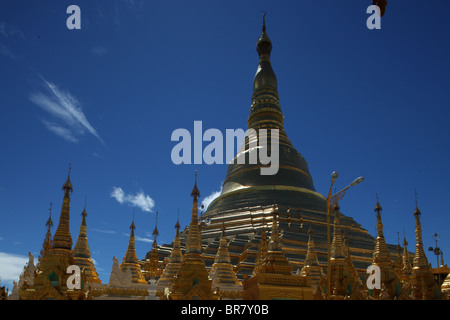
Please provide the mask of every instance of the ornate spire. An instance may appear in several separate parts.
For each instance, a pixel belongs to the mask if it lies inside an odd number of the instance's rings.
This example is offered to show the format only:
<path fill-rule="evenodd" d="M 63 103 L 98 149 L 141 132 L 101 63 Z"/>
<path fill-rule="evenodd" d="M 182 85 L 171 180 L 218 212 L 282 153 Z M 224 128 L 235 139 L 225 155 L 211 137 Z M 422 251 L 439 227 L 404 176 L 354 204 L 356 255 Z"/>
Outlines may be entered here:
<path fill-rule="evenodd" d="M 304 276 L 311 276 L 311 283 L 313 287 L 317 290 L 318 287 L 323 276 L 322 269 L 319 264 L 315 248 L 313 237 L 313 231 L 310 224 L 308 232 L 308 236 L 307 251 L 303 267 L 301 270 L 300 274 Z"/>
<path fill-rule="evenodd" d="M 198 299 L 205 300 L 211 299 L 211 281 L 208 277 L 209 273 L 207 269 L 202 255 L 201 236 L 198 223 L 198 198 L 200 193 L 197 187 L 197 172 L 195 178 L 195 183 L 194 188 L 191 194 L 194 198 L 193 201 L 191 223 L 190 223 L 187 237 L 185 254 L 181 265 L 178 272 L 169 298 L 175 300 L 187 299 L 191 300 L 194 296 Z"/>
<path fill-rule="evenodd" d="M 69 164 L 69 172 L 68 177 L 65 183 L 62 188 L 64 192 L 63 204 L 62 207 L 59 222 L 57 229 L 53 238 L 53 249 L 60 249 L 72 251 L 72 238 L 70 232 L 70 193 L 74 191 L 70 180 L 70 175 L 71 167 Z"/>
<path fill-rule="evenodd" d="M 62 188 L 63 191 L 68 192 L 73 192 L 73 187 L 70 180 L 71 166 L 70 162 L 69 164 L 69 168 L 68 175 L 67 179 Z"/>
<path fill-rule="evenodd" d="M 278 209 L 274 204 L 273 218 L 272 229 L 270 237 L 268 246 L 268 250 L 265 256 L 259 265 L 254 267 L 258 270 L 254 273 L 274 273 L 279 274 L 290 275 L 292 271 L 292 267 L 286 257 L 282 249 L 282 243 L 279 237 L 278 225 L 278 221 L 277 217 L 278 213 Z"/>
<path fill-rule="evenodd" d="M 157 228 L 157 222 L 158 212 L 156 212 L 155 221 L 155 226 L 154 230 L 152 234 L 154 236 L 154 240 L 152 245 L 152 249 L 148 258 L 147 256 L 144 265 L 144 275 L 147 281 L 151 279 L 158 279 L 163 271 L 162 265 L 159 261 L 159 258 L 157 242 L 157 236 L 159 236 L 159 232 Z"/>
<path fill-rule="evenodd" d="M 265 218 L 264 215 L 262 219 L 263 221 L 262 223 L 263 225 L 261 229 L 261 237 L 258 246 L 258 251 L 256 255 L 255 262 L 255 266 L 253 272 L 254 275 L 258 272 L 261 265 L 267 253 L 268 249 L 268 242 L 266 233 L 265 229 L 266 227 Z"/>
<path fill-rule="evenodd" d="M 171 289 L 174 283 L 177 274 L 182 262 L 182 254 L 180 242 L 180 236 L 179 232 L 180 226 L 179 219 L 178 217 L 175 227 L 176 231 L 171 252 L 168 263 L 165 267 L 163 272 L 156 285 L 157 287 L 157 295 L 162 296 L 166 288 Z"/>
<path fill-rule="evenodd" d="M 279 214 L 277 206 L 274 206 L 273 217 L 272 229 L 268 247 L 269 252 L 270 251 L 282 251 L 282 243 L 279 237 L 278 224 L 278 214 Z"/>
<path fill-rule="evenodd" d="M 159 236 L 159 232 L 157 228 L 157 222 L 158 216 L 158 212 L 156 212 L 155 221 L 155 227 L 152 234 L 154 236 L 153 247 L 155 248 L 157 245 L 157 237 Z"/>
<path fill-rule="evenodd" d="M 373 264 L 379 266 L 381 271 L 382 296 L 384 300 L 387 298 L 392 299 L 400 294 L 399 280 L 390 257 L 389 249 L 387 247 L 383 232 L 383 226 L 381 218 L 381 214 L 382 208 L 378 201 L 378 194 L 377 196 L 377 202 L 374 211 L 376 212 L 377 220 L 377 236 L 375 240 L 375 246 L 373 254 Z M 378 295 L 378 291 L 375 291 Z"/>
<path fill-rule="evenodd" d="M 126 269 L 130 269 L 132 273 L 132 283 L 139 283 L 146 284 L 147 282 L 142 274 L 140 265 L 137 256 L 135 248 L 135 236 L 134 231 L 136 228 L 134 222 L 134 210 L 133 212 L 133 218 L 132 223 L 130 226 L 130 231 L 131 229 L 130 236 L 128 246 L 126 253 L 120 266 L 121 270 L 125 271 Z"/>
<path fill-rule="evenodd" d="M 407 281 L 409 277 L 412 273 L 412 268 L 409 256 L 409 253 L 407 249 L 408 242 L 407 242 L 405 237 L 404 236 L 403 247 L 404 245 L 403 249 L 402 264 L 403 264 L 402 268 L 402 272 L 403 280 L 406 281 Z"/>
<path fill-rule="evenodd" d="M 414 212 L 415 220 L 416 245 L 415 255 L 413 261 L 413 268 L 429 268 L 427 259 L 423 248 L 422 237 L 421 223 L 420 220 L 421 213 L 417 205 L 417 193 L 415 189 L 415 195 L 416 207 Z"/>
<path fill-rule="evenodd" d="M 375 247 L 373 255 L 373 263 L 378 265 L 381 264 L 391 264 L 390 254 L 386 244 L 385 238 L 383 232 L 383 226 L 382 222 L 381 215 L 382 208 L 378 201 L 378 194 L 377 197 L 377 202 L 374 211 L 376 212 L 377 224 L 376 223 L 377 231 L 377 236 L 375 242 Z"/>
<path fill-rule="evenodd" d="M 305 259 L 304 266 L 319 266 L 318 258 L 315 250 L 315 246 L 313 238 L 313 231 L 310 224 L 310 226 L 308 232 L 308 236 L 307 251 Z"/>
<path fill-rule="evenodd" d="M 272 48 L 272 43 L 268 36 L 266 32 L 266 27 L 265 20 L 266 12 L 263 13 L 263 18 L 262 31 L 261 35 L 257 42 L 257 50 L 258 54 L 262 60 L 269 60 Z M 275 84 L 275 90 L 276 88 L 276 82 Z"/>
<path fill-rule="evenodd" d="M 331 260 L 338 259 L 345 259 L 345 255 L 342 236 L 340 228 L 340 211 L 339 213 L 340 208 L 338 204 L 336 202 L 333 207 L 334 215 L 334 225 L 333 236 L 331 246 Z"/>
<path fill-rule="evenodd" d="M 257 128 L 256 120 L 255 116 L 260 112 L 270 111 L 271 115 L 266 115 L 270 120 L 274 122 L 276 128 L 283 129 L 283 116 L 281 112 L 281 107 L 279 103 L 279 99 L 277 89 L 277 79 L 271 65 L 270 58 L 272 47 L 272 43 L 267 34 L 265 20 L 265 11 L 263 17 L 262 33 L 257 42 L 256 49 L 259 56 L 259 64 L 254 78 L 253 87 L 252 105 L 250 115 L 248 120 L 249 128 Z"/>
<path fill-rule="evenodd" d="M 52 212 L 52 203 L 50 203 L 49 213 L 49 217 L 46 223 L 47 230 L 42 248 L 40 252 L 40 257 L 39 255 L 37 267 L 39 268 L 39 266 L 43 264 L 45 259 L 48 252 L 52 246 L 51 227 L 52 229 L 53 224 L 51 216 Z"/>
<path fill-rule="evenodd" d="M 219 247 L 213 264 L 210 271 L 210 276 L 212 280 L 212 289 L 219 288 L 220 292 L 226 295 L 231 295 L 230 291 L 233 292 L 241 292 L 242 290 L 241 282 L 237 278 L 235 273 L 233 269 L 230 258 L 227 245 L 227 240 L 225 234 L 225 227 L 223 222 L 222 225 L 222 236 L 220 240 Z"/>
<path fill-rule="evenodd" d="M 199 197 L 200 197 L 200 193 L 198 188 L 197 185 L 197 170 L 195 170 L 195 182 L 194 187 L 191 193 L 191 196 L 193 196 L 195 200 L 196 199 Z"/>
<path fill-rule="evenodd" d="M 433 278 L 433 275 L 429 266 L 428 261 L 423 248 L 422 239 L 422 232 L 421 228 L 420 217 L 421 213 L 417 206 L 417 192 L 415 191 L 416 204 L 416 208 L 414 212 L 416 222 L 415 226 L 416 238 L 416 246 L 415 255 L 413 261 L 413 271 L 416 290 L 415 294 L 416 298 L 423 299 L 434 299 L 439 298 L 439 289 L 436 283 Z"/>
<path fill-rule="evenodd" d="M 193 253 L 197 254 L 201 254 L 202 252 L 201 239 L 201 235 L 198 222 L 198 197 L 201 195 L 197 186 L 197 171 L 195 171 L 195 182 L 193 190 L 191 194 L 194 197 L 193 202 L 192 209 L 191 224 L 190 222 L 186 246 L 186 254 Z"/>
<path fill-rule="evenodd" d="M 86 202 L 85 206 L 81 214 L 82 218 L 79 234 L 75 245 L 73 251 L 74 251 L 74 255 L 75 264 L 85 271 L 86 279 L 90 282 L 101 283 L 97 273 L 96 269 L 92 260 L 87 238 L 87 230 L 86 219 L 87 215 L 86 208 Z"/>

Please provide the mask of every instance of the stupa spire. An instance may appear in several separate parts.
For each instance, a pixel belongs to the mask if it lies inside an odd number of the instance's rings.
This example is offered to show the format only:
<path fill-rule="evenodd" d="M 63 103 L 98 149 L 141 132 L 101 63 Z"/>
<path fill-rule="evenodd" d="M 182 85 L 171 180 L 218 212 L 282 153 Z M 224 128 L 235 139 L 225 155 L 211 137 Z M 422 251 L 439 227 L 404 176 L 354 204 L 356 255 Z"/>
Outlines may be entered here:
<path fill-rule="evenodd" d="M 70 194 L 74 191 L 70 180 L 71 166 L 69 163 L 69 171 L 67 179 L 62 188 L 64 192 L 63 204 L 57 229 L 53 238 L 53 243 L 52 248 L 57 249 L 72 250 L 72 238 L 70 232 Z"/>
<path fill-rule="evenodd" d="M 402 266 L 402 274 L 404 281 L 407 281 L 412 272 L 412 268 L 407 247 L 408 243 L 406 240 L 405 236 L 404 235 L 403 245 Z"/>
<path fill-rule="evenodd" d="M 264 11 L 263 16 L 262 32 L 256 44 L 256 48 L 259 58 L 258 68 L 254 78 L 253 87 L 252 103 L 250 115 L 248 120 L 249 128 L 257 128 L 257 123 L 255 123 L 255 117 L 258 113 L 270 111 L 272 113 L 264 115 L 273 121 L 277 128 L 281 129 L 283 126 L 283 116 L 281 112 L 281 107 L 279 103 L 279 98 L 277 88 L 277 79 L 271 65 L 270 58 L 272 47 L 272 43 L 266 32 L 266 25 L 265 18 L 266 14 Z"/>
<path fill-rule="evenodd" d="M 49 213 L 49 217 L 46 223 L 47 230 L 41 252 L 39 257 L 38 260 L 37 268 L 38 267 L 43 264 L 45 259 L 48 252 L 52 246 L 51 228 L 53 227 L 53 222 L 51 217 L 52 211 L 52 203 L 50 203 Z"/>
<path fill-rule="evenodd" d="M 195 177 L 195 183 L 194 188 L 191 194 L 194 198 L 193 201 L 191 221 L 189 226 L 186 244 L 186 249 L 181 266 L 174 281 L 174 284 L 169 298 L 174 300 L 187 299 L 192 299 L 196 296 L 196 299 L 205 300 L 211 299 L 211 281 L 208 277 L 209 273 L 206 267 L 202 254 L 201 235 L 198 223 L 198 199 L 200 193 L 197 187 L 197 171 Z"/>
<path fill-rule="evenodd" d="M 166 287 L 169 292 L 174 283 L 177 274 L 182 262 L 182 254 L 180 242 L 180 236 L 179 232 L 180 226 L 179 219 L 178 217 L 175 227 L 176 231 L 174 240 L 168 263 L 166 265 L 161 276 L 158 280 L 157 285 L 157 295 L 162 296 L 166 293 Z"/>
<path fill-rule="evenodd" d="M 193 200 L 192 210 L 191 221 L 189 228 L 186 246 L 186 254 L 193 253 L 197 254 L 201 254 L 202 250 L 201 243 L 201 235 L 198 222 L 198 197 L 201 195 L 197 186 L 197 171 L 195 171 L 195 182 L 193 190 L 191 195 L 194 199 Z"/>
<path fill-rule="evenodd" d="M 132 273 L 132 283 L 141 283 L 146 284 L 147 282 L 142 274 L 140 265 L 137 256 L 135 248 L 135 236 L 134 231 L 136 228 L 134 222 L 134 209 L 133 212 L 133 218 L 132 222 L 130 226 L 130 236 L 127 250 L 122 262 L 120 266 L 121 270 L 125 271 L 128 267 Z"/>
<path fill-rule="evenodd" d="M 417 193 L 415 189 L 415 197 L 416 207 L 414 212 L 415 222 L 416 243 L 416 247 L 415 254 L 413 261 L 413 268 L 428 268 L 428 263 L 423 247 L 422 238 L 422 234 L 420 218 L 421 214 L 420 210 L 418 209 L 417 200 Z"/>
<path fill-rule="evenodd" d="M 227 295 L 232 296 L 231 292 L 236 292 L 233 294 L 237 295 L 242 291 L 242 287 L 241 283 L 237 278 L 232 266 L 227 245 L 227 240 L 225 234 L 225 226 L 222 222 L 222 236 L 219 243 L 219 247 L 213 264 L 210 271 L 210 276 L 212 280 L 212 289 L 219 289 L 221 293 Z"/>
<path fill-rule="evenodd" d="M 331 260 L 336 259 L 345 258 L 345 255 L 343 241 L 340 226 L 340 211 L 339 213 L 340 208 L 338 204 L 336 202 L 333 207 L 334 215 L 334 225 L 333 236 L 331 246 Z"/>
<path fill-rule="evenodd" d="M 79 234 L 75 245 L 73 250 L 74 252 L 73 257 L 74 255 L 75 264 L 85 271 L 86 279 L 90 282 L 100 283 L 100 280 L 92 259 L 88 243 L 87 236 L 87 228 L 86 219 L 87 215 L 86 206 L 86 202 L 84 208 L 81 214 L 82 218 Z"/>
<path fill-rule="evenodd" d="M 377 230 L 377 236 L 375 242 L 375 247 L 373 255 L 373 264 L 379 264 L 384 263 L 391 264 L 390 254 L 386 244 L 385 238 L 383 232 L 383 226 L 381 216 L 382 207 L 379 203 L 377 194 L 377 202 L 374 210 L 376 213 L 377 222 L 376 226 Z"/>
<path fill-rule="evenodd" d="M 157 226 L 158 212 L 156 212 L 155 221 L 155 227 L 152 234 L 154 237 L 153 246 L 154 248 L 157 247 L 157 237 L 159 236 L 159 232 Z"/>

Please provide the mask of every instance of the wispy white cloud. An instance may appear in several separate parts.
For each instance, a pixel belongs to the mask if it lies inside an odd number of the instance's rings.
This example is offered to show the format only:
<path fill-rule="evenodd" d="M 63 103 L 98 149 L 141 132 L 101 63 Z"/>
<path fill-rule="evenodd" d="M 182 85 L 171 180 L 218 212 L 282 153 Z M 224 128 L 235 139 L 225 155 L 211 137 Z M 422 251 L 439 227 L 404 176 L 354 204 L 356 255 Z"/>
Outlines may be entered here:
<path fill-rule="evenodd" d="M 47 128 L 49 130 L 61 137 L 70 142 L 78 142 L 78 140 L 75 136 L 72 131 L 64 127 L 62 127 L 58 124 L 53 122 L 48 121 L 44 119 L 42 121 Z"/>
<path fill-rule="evenodd" d="M 25 37 L 23 32 L 17 27 L 15 26 L 2 21 L 0 21 L 0 36 L 8 38 L 11 37 L 16 37 L 23 38 Z"/>
<path fill-rule="evenodd" d="M 47 128 L 49 130 L 70 142 L 77 142 L 79 137 L 87 132 L 93 135 L 103 144 L 105 144 L 103 140 L 87 119 L 82 110 L 80 102 L 68 92 L 60 89 L 54 84 L 41 77 L 43 83 L 48 91 L 48 95 L 41 92 L 37 92 L 30 95 L 29 99 L 45 111 L 54 118 L 54 121 L 44 120 L 42 121 Z"/>
<path fill-rule="evenodd" d="M 142 237 L 135 234 L 135 241 L 139 241 L 149 243 L 153 243 L 153 239 Z M 128 233 L 123 233 L 123 235 L 128 237 L 131 235 Z"/>
<path fill-rule="evenodd" d="M 11 58 L 12 60 L 16 60 L 19 58 L 14 54 L 13 54 L 11 50 L 6 46 L 2 44 L 1 46 L 0 44 L 0 54 L 7 57 Z"/>
<path fill-rule="evenodd" d="M 126 194 L 121 187 L 113 187 L 113 191 L 111 192 L 110 196 L 116 199 L 120 204 L 127 203 L 133 207 L 137 207 L 144 211 L 148 212 L 152 212 L 155 205 L 155 201 L 148 195 L 141 191 L 135 194 Z"/>
<path fill-rule="evenodd" d="M 16 39 L 25 39 L 23 32 L 17 27 L 13 25 L 0 21 L 0 39 L 2 42 L 0 45 L 0 54 L 9 58 L 13 60 L 18 60 L 19 58 L 10 48 L 13 42 L 12 41 Z"/>
<path fill-rule="evenodd" d="M 116 231 L 111 230 L 101 229 L 92 228 L 91 231 L 102 233 L 109 234 L 116 234 Z"/>
<path fill-rule="evenodd" d="M 22 255 L 0 252 L 0 276 L 2 281 L 8 281 L 10 282 L 19 280 L 19 277 L 22 272 L 25 265 L 29 260 L 28 256 L 22 256 Z"/>
<path fill-rule="evenodd" d="M 219 197 L 222 192 L 222 188 L 221 186 L 219 191 L 215 191 L 211 193 L 211 194 L 204 198 L 200 205 L 201 207 L 203 204 L 203 209 L 205 209 L 206 210 L 212 201 Z"/>
<path fill-rule="evenodd" d="M 138 241 L 150 243 L 154 242 L 153 241 L 153 239 L 149 239 L 149 238 L 142 237 L 135 235 L 135 240 Z"/>

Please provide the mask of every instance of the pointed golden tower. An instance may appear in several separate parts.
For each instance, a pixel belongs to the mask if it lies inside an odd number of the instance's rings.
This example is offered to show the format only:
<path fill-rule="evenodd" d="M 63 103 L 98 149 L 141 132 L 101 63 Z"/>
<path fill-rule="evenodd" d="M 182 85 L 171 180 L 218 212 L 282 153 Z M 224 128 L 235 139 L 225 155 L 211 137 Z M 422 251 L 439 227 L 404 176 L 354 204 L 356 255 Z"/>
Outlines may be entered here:
<path fill-rule="evenodd" d="M 282 249 L 282 243 L 279 237 L 278 224 L 278 209 L 275 205 L 273 216 L 272 229 L 268 245 L 268 250 L 259 267 L 257 272 L 269 273 L 273 273 L 289 275 L 292 273 L 293 268 L 290 264 L 285 255 Z"/>
<path fill-rule="evenodd" d="M 169 299 L 176 300 L 208 300 L 212 299 L 211 282 L 209 278 L 209 273 L 206 267 L 202 254 L 201 236 L 198 219 L 198 198 L 200 195 L 197 185 L 197 172 L 195 172 L 195 184 L 191 195 L 193 199 L 192 214 L 186 244 L 186 249 L 183 260 L 174 283 Z"/>
<path fill-rule="evenodd" d="M 54 299 L 58 300 L 71 299 L 78 299 L 83 290 L 72 290 L 67 288 L 67 281 L 70 275 L 66 272 L 68 267 L 75 264 L 73 257 L 72 244 L 72 240 L 69 229 L 70 215 L 70 193 L 74 191 L 70 179 L 70 173 L 71 169 L 69 166 L 69 172 L 68 177 L 62 188 L 64 195 L 62 207 L 58 226 L 53 238 L 51 247 L 47 252 L 44 259 L 34 280 L 34 285 L 26 290 L 20 290 L 21 298 L 25 300 L 31 300 Z M 51 227 L 49 222 L 48 228 Z"/>
<path fill-rule="evenodd" d="M 143 267 L 145 279 L 148 281 L 151 279 L 158 279 L 161 275 L 163 271 L 162 265 L 159 261 L 158 247 L 157 242 L 157 237 L 159 236 L 159 232 L 157 228 L 157 223 L 158 211 L 155 218 L 155 226 L 154 230 L 152 234 L 154 236 L 154 240 L 152 245 L 152 249 L 149 256 L 146 260 Z"/>
<path fill-rule="evenodd" d="M 300 274 L 306 276 L 311 276 L 311 283 L 314 289 L 318 288 L 319 285 L 323 276 L 323 271 L 318 261 L 313 238 L 313 231 L 310 224 L 308 232 L 308 236 L 307 251 L 303 267 L 302 268 Z"/>
<path fill-rule="evenodd" d="M 411 262 L 407 248 L 408 242 L 407 242 L 405 237 L 404 236 L 403 246 L 404 246 L 403 250 L 402 261 L 402 282 L 408 282 L 410 281 L 410 277 L 412 273 L 412 267 Z"/>
<path fill-rule="evenodd" d="M 422 239 L 422 235 L 421 224 L 420 219 L 421 213 L 417 206 L 417 197 L 416 199 L 416 208 L 414 212 L 415 220 L 416 244 L 415 254 L 413 259 L 413 263 L 412 274 L 413 272 L 412 282 L 415 288 L 414 293 L 415 299 L 420 300 L 422 299 L 427 300 L 434 299 L 438 299 L 440 295 L 440 291 L 436 283 L 433 278 L 433 274 L 431 272 L 430 267 L 423 248 Z"/>
<path fill-rule="evenodd" d="M 67 179 L 62 188 L 64 192 L 63 204 L 57 229 L 55 233 L 53 238 L 52 249 L 52 253 L 55 254 L 73 258 L 72 243 L 72 238 L 70 232 L 70 194 L 74 191 L 70 179 L 70 175 L 71 167 L 69 167 L 69 173 Z"/>
<path fill-rule="evenodd" d="M 39 269 L 40 266 L 43 265 L 46 258 L 48 252 L 52 246 L 52 242 L 51 229 L 53 226 L 53 222 L 51 218 L 52 208 L 52 203 L 50 203 L 49 216 L 49 217 L 46 223 L 47 231 L 42 248 L 40 252 L 40 257 L 39 255 L 37 267 Z"/>
<path fill-rule="evenodd" d="M 352 273 L 352 269 L 349 265 L 345 251 L 340 225 L 340 207 L 336 202 L 333 207 L 334 217 L 334 226 L 332 243 L 330 248 L 331 252 L 330 264 L 331 274 L 327 276 L 327 281 L 330 281 L 330 293 L 326 295 L 333 300 L 341 300 L 351 295 L 358 287 L 358 280 Z"/>
<path fill-rule="evenodd" d="M 73 250 L 74 252 L 74 256 L 75 264 L 79 266 L 85 272 L 86 280 L 91 283 L 101 283 L 97 272 L 92 259 L 88 243 L 87 236 L 87 226 L 86 221 L 87 213 L 85 204 L 82 214 L 82 219 L 80 227 L 79 235 Z"/>
<path fill-rule="evenodd" d="M 126 269 L 130 269 L 132 274 L 132 283 L 141 284 L 148 284 L 144 277 L 141 271 L 141 267 L 138 260 L 135 248 L 135 236 L 134 232 L 135 228 L 134 219 L 134 213 L 133 216 L 133 220 L 130 226 L 130 231 L 131 229 L 130 236 L 128 246 L 126 253 L 120 266 L 121 271 L 126 271 Z"/>
<path fill-rule="evenodd" d="M 257 269 L 252 277 L 243 281 L 243 300 L 263 300 L 284 299 L 307 300 L 312 300 L 313 296 L 313 289 L 311 286 L 311 277 L 292 274 L 292 267 L 286 257 L 282 249 L 282 241 L 280 240 L 278 228 L 278 208 L 274 204 L 272 229 L 268 246 L 268 250 L 265 256 L 259 264 L 254 268 Z"/>
<path fill-rule="evenodd" d="M 179 231 L 180 227 L 179 219 L 177 219 L 177 223 L 175 224 L 176 232 L 171 252 L 168 263 L 165 267 L 163 272 L 156 285 L 157 287 L 157 296 L 163 296 L 172 289 L 174 282 L 181 265 L 182 261 L 182 254 L 180 242 L 180 235 Z"/>
<path fill-rule="evenodd" d="M 220 292 L 221 297 L 227 299 L 231 299 L 242 298 L 242 283 L 238 280 L 234 271 L 231 262 L 227 245 L 227 239 L 225 235 L 225 227 L 223 224 L 222 231 L 222 236 L 220 241 L 218 250 L 213 264 L 210 271 L 210 276 L 212 280 L 212 289 Z"/>
<path fill-rule="evenodd" d="M 366 284 L 362 282 L 362 281 L 353 263 L 350 251 L 349 239 L 346 232 L 344 234 L 343 241 L 347 264 L 351 274 L 354 280 L 354 289 L 353 286 L 350 293 L 349 291 L 350 299 L 357 300 L 368 300 L 368 296 Z"/>
<path fill-rule="evenodd" d="M 391 260 L 390 254 L 386 244 L 385 238 L 383 232 L 383 226 L 382 222 L 381 215 L 382 208 L 378 200 L 378 195 L 377 198 L 377 202 L 374 210 L 376 213 L 377 222 L 376 226 L 377 230 L 377 236 L 375 240 L 375 246 L 373 254 L 373 260 L 372 264 L 376 265 L 380 268 L 381 274 L 381 279 L 380 281 L 382 288 L 378 289 L 374 289 L 374 297 L 378 298 L 380 294 L 382 289 L 387 291 L 383 295 L 389 299 L 394 299 L 394 297 L 398 297 L 401 293 L 400 281 L 397 276 L 395 272 L 393 264 Z"/>
<path fill-rule="evenodd" d="M 266 226 L 265 221 L 265 217 L 263 217 L 263 226 L 261 229 L 261 237 L 258 245 L 258 249 L 255 260 L 255 264 L 252 275 L 254 275 L 258 272 L 263 260 L 266 256 L 268 249 L 268 242 L 266 232 L 265 230 Z"/>

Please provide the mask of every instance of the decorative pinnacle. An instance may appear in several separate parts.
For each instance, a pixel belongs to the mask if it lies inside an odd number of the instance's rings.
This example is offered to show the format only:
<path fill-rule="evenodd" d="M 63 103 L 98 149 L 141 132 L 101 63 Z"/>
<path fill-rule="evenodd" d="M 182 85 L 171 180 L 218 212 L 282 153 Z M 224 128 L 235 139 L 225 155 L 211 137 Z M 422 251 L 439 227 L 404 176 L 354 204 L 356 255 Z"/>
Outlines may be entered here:
<path fill-rule="evenodd" d="M 191 194 L 191 196 L 196 197 L 200 197 L 200 193 L 199 190 L 197 186 L 197 170 L 195 170 L 195 184 Z"/>
<path fill-rule="evenodd" d="M 53 223 L 51 218 L 52 210 L 52 202 L 50 203 L 49 214 L 49 218 L 46 223 L 46 226 L 49 228 L 53 226 Z"/>
<path fill-rule="evenodd" d="M 132 224 L 130 225 L 130 229 L 134 230 L 135 229 L 136 229 L 134 222 L 135 212 L 133 208 L 133 215 Z"/>
<path fill-rule="evenodd" d="M 71 167 L 71 163 L 69 163 L 69 166 L 68 177 L 62 188 L 62 190 L 66 191 L 66 192 L 70 190 L 70 192 L 73 192 L 73 188 L 70 180 Z"/>
<path fill-rule="evenodd" d="M 420 217 L 421 213 L 420 210 L 418 208 L 418 204 L 417 197 L 418 193 L 416 192 L 416 188 L 414 189 L 415 195 L 415 199 L 416 207 L 414 213 L 415 216 L 419 215 Z"/>
<path fill-rule="evenodd" d="M 80 214 L 85 217 L 87 216 L 86 208 L 87 196 L 85 196 L 84 210 L 82 210 L 84 211 Z"/>
<path fill-rule="evenodd" d="M 382 211 L 382 207 L 381 206 L 379 203 L 378 196 L 378 194 L 376 194 L 377 201 L 374 211 L 377 212 Z"/>
<path fill-rule="evenodd" d="M 272 47 L 272 43 L 268 36 L 267 37 L 265 19 L 266 13 L 264 10 L 263 15 L 263 19 L 262 32 L 260 37 L 257 42 L 257 51 L 260 57 L 263 56 L 267 56 L 267 59 L 270 55 L 270 54 Z"/>
<path fill-rule="evenodd" d="M 263 19 L 262 32 L 266 32 L 265 20 L 266 12 L 267 11 L 263 11 Z"/>
<path fill-rule="evenodd" d="M 153 235 L 155 236 L 155 240 L 156 238 L 159 234 L 159 232 L 157 228 L 157 222 L 158 216 L 158 212 L 156 212 L 155 223 L 155 228 L 152 234 Z"/>
<path fill-rule="evenodd" d="M 178 210 L 178 214 L 177 221 L 175 225 L 175 227 L 177 230 L 181 228 L 181 226 L 179 222 L 179 208 Z"/>

